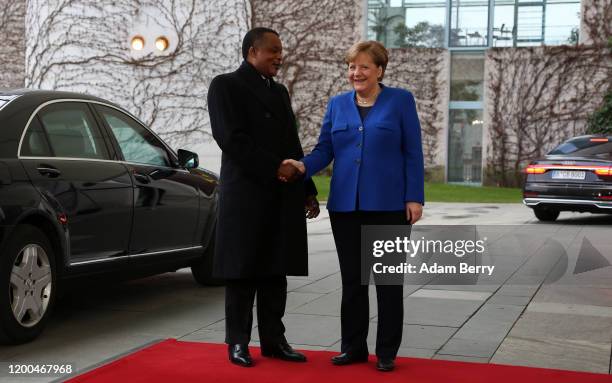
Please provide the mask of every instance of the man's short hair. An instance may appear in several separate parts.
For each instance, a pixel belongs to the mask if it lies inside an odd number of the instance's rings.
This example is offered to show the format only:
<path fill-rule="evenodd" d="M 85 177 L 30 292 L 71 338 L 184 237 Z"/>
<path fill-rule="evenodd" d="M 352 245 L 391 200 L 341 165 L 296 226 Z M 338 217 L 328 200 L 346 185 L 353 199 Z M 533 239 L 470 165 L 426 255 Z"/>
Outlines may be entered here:
<path fill-rule="evenodd" d="M 262 41 L 266 33 L 272 33 L 279 37 L 281 36 L 274 30 L 269 28 L 263 27 L 255 27 L 247 32 L 243 38 L 242 47 L 242 54 L 245 61 L 248 55 L 249 49 L 257 44 Z"/>

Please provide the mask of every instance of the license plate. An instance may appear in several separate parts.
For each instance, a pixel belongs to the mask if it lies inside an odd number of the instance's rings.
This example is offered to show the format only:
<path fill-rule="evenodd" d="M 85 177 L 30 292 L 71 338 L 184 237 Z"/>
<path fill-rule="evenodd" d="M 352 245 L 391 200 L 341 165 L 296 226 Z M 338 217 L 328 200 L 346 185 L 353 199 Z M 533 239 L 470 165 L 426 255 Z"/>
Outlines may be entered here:
<path fill-rule="evenodd" d="M 578 171 L 558 170 L 554 170 L 552 173 L 552 178 L 555 179 L 565 179 L 580 180 L 584 180 L 585 178 L 586 172 L 584 171 Z"/>

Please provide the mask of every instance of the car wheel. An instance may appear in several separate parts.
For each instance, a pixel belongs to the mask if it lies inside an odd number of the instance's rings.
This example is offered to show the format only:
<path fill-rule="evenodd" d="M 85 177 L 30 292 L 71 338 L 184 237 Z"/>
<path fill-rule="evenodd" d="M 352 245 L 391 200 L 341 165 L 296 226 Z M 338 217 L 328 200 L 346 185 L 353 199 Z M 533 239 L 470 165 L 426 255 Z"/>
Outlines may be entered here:
<path fill-rule="evenodd" d="M 204 255 L 191 265 L 192 274 L 197 283 L 204 286 L 218 286 L 223 285 L 223 281 L 213 277 L 213 260 L 215 249 L 215 235 L 213 232 L 212 238 L 209 244 L 203 254 Z"/>
<path fill-rule="evenodd" d="M 41 230 L 29 225 L 23 225 L 15 228 L 8 242 L 0 260 L 0 342 L 6 344 L 18 344 L 33 340 L 42 332 L 50 315 L 51 310 L 54 304 L 57 287 L 55 263 L 53 250 L 47 237 Z"/>
<path fill-rule="evenodd" d="M 543 208 L 534 208 L 534 213 L 537 218 L 541 221 L 550 222 L 555 221 L 558 217 L 560 213 L 558 210 L 549 209 Z"/>

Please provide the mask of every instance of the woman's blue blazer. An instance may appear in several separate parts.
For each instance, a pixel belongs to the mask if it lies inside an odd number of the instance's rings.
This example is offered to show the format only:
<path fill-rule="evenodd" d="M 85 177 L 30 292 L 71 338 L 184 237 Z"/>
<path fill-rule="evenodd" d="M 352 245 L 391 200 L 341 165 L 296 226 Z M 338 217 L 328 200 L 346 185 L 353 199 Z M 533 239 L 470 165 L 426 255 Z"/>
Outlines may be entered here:
<path fill-rule="evenodd" d="M 344 212 L 359 210 L 370 211 L 404 211 L 406 202 L 412 201 L 424 204 L 424 168 L 421 138 L 421 131 L 414 98 L 411 93 L 403 89 L 388 87 L 381 84 L 382 91 L 362 123 L 355 101 L 355 90 L 340 94 L 330 99 L 322 125 L 318 142 L 313 151 L 302 159 L 306 167 L 306 177 L 310 177 L 324 168 L 334 159 L 333 171 L 327 207 L 329 211 Z"/>

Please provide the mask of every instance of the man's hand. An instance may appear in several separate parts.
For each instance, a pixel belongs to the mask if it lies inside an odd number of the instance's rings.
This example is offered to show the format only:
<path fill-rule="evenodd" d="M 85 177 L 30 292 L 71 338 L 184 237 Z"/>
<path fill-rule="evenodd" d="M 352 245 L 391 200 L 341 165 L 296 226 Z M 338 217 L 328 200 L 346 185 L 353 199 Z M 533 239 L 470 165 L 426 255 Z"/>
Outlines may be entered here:
<path fill-rule="evenodd" d="M 407 220 L 410 224 L 414 224 L 415 223 L 422 217 L 422 213 L 423 207 L 420 203 L 416 202 L 406 202 L 405 206 L 406 212 L 406 216 Z"/>
<path fill-rule="evenodd" d="M 306 218 L 311 219 L 316 218 L 319 214 L 320 213 L 319 204 L 317 199 L 315 195 L 310 195 L 306 197 L 305 204 L 305 210 Z"/>
<path fill-rule="evenodd" d="M 296 180 L 302 176 L 305 172 L 305 168 L 303 163 L 292 159 L 285 159 L 281 164 L 278 170 L 277 175 L 278 179 L 283 182 L 292 182 Z"/>
<path fill-rule="evenodd" d="M 277 171 L 277 177 L 280 181 L 285 182 L 293 182 L 298 179 L 301 175 L 297 168 L 292 165 L 288 163 L 284 163 L 288 160 L 285 160 L 279 167 Z"/>
<path fill-rule="evenodd" d="M 305 174 L 306 171 L 304 163 L 300 161 L 298 161 L 291 159 L 287 159 L 283 161 L 282 164 L 289 164 L 295 167 L 301 174 Z"/>

